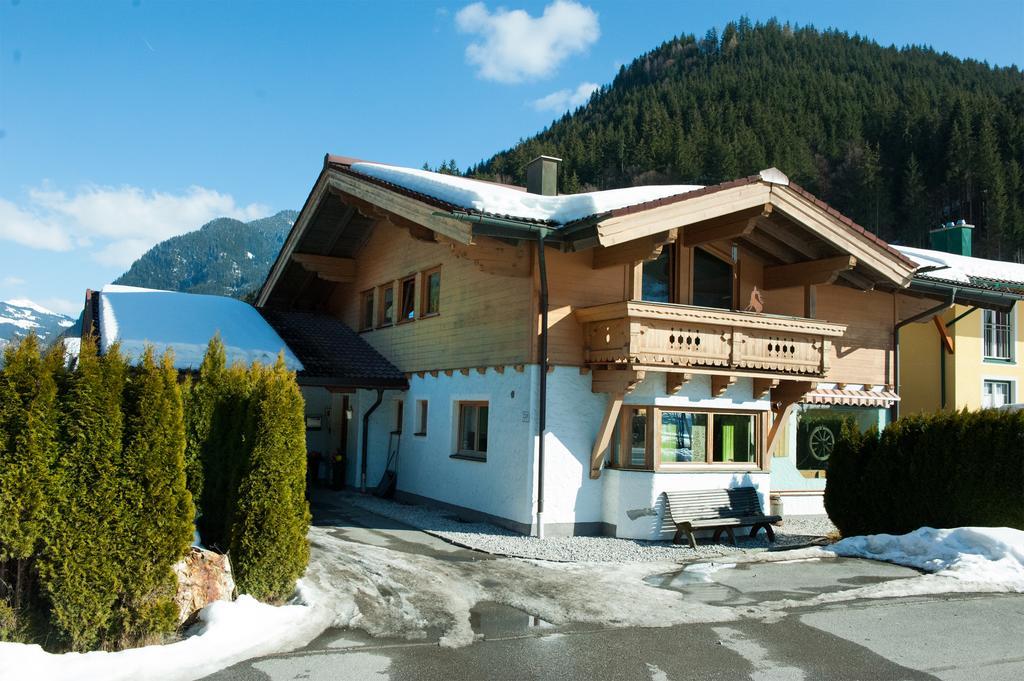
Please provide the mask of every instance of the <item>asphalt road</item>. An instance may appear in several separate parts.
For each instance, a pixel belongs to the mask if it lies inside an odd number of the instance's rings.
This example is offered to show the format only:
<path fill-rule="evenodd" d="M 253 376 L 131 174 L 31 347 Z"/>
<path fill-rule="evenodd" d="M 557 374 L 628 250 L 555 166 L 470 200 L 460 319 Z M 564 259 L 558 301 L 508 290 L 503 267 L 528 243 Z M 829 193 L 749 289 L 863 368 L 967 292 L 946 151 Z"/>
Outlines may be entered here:
<path fill-rule="evenodd" d="M 989 681 L 1024 679 L 1024 595 L 952 595 L 906 598 L 863 599 L 822 605 L 820 595 L 920 576 L 915 570 L 856 558 L 821 561 L 743 564 L 714 573 L 709 581 L 682 571 L 648 578 L 648 583 L 665 588 L 666 598 L 684 598 L 741 609 L 769 602 L 791 603 L 777 612 L 732 622 L 653 628 L 621 628 L 566 624 L 556 626 L 505 605 L 480 603 L 470 617 L 478 639 L 473 645 L 453 650 L 437 646 L 437 632 L 426 632 L 420 641 L 377 639 L 356 630 L 330 629 L 302 650 L 240 663 L 207 678 L 219 681 L 293 680 L 316 681 L 436 681 L 530 679 L 566 681 L 623 680 L 680 681 L 692 679 L 753 679 L 757 681 L 796 681 L 815 679 L 927 679 Z M 465 551 L 403 526 L 350 513 L 330 524 L 351 540 L 455 560 L 466 560 Z"/>

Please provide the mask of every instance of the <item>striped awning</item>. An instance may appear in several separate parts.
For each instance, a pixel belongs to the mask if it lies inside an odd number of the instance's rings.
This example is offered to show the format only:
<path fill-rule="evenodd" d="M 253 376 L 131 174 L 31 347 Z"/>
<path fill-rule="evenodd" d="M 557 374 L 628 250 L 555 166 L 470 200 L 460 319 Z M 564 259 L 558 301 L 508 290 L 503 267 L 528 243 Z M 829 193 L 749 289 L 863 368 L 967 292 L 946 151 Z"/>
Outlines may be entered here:
<path fill-rule="evenodd" d="M 894 392 L 889 390 L 873 391 L 845 389 L 830 389 L 820 388 L 805 395 L 802 402 L 807 404 L 830 405 L 843 405 L 873 407 L 890 407 L 901 398 Z"/>

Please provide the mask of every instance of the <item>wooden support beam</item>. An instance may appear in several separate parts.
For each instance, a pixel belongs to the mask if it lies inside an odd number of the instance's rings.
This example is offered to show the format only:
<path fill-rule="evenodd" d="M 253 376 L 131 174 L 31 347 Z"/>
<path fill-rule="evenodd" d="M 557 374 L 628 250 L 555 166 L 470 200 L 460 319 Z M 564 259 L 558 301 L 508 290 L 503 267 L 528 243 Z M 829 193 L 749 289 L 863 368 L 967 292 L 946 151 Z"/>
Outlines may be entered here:
<path fill-rule="evenodd" d="M 674 229 L 650 235 L 609 247 L 594 249 L 592 269 L 599 269 L 638 262 L 653 260 L 659 257 L 665 245 L 674 241 L 677 237 L 677 230 Z"/>
<path fill-rule="evenodd" d="M 467 368 L 463 368 L 459 369 L 460 373 L 464 376 L 468 376 L 470 372 L 471 371 Z"/>
<path fill-rule="evenodd" d="M 439 373 L 438 370 L 432 370 L 428 372 L 432 378 L 437 378 Z"/>
<path fill-rule="evenodd" d="M 685 383 L 692 379 L 693 374 L 678 372 L 668 372 L 666 375 L 666 392 L 673 395 L 677 393 Z"/>
<path fill-rule="evenodd" d="M 815 319 L 817 314 L 816 309 L 817 289 L 815 285 L 808 285 L 804 287 L 804 317 L 810 319 Z"/>
<path fill-rule="evenodd" d="M 750 234 L 756 226 L 758 218 L 736 219 L 735 214 L 685 227 L 682 232 L 682 242 L 685 247 L 690 247 L 721 240 L 732 239 Z"/>
<path fill-rule="evenodd" d="M 514 370 L 518 373 L 523 373 L 525 369 L 525 365 L 523 364 L 518 364 L 514 365 Z"/>
<path fill-rule="evenodd" d="M 605 452 L 609 447 L 617 419 L 621 410 L 624 398 L 624 393 L 613 393 L 608 395 L 608 400 L 604 414 L 591 454 L 590 478 L 599 479 Z"/>
<path fill-rule="evenodd" d="M 626 369 L 594 369 L 592 377 L 592 393 L 609 393 L 613 394 L 630 392 L 645 378 L 645 372 Z"/>
<path fill-rule="evenodd" d="M 495 372 L 499 374 L 504 374 L 505 370 L 505 366 L 503 365 L 496 365 L 494 368 Z"/>
<path fill-rule="evenodd" d="M 763 275 L 764 289 L 768 290 L 798 286 L 831 284 L 836 280 L 841 272 L 852 270 L 856 265 L 857 261 L 855 257 L 850 255 L 832 257 L 783 265 L 768 266 L 764 268 Z"/>
<path fill-rule="evenodd" d="M 765 457 L 770 457 L 777 444 L 779 434 L 793 408 L 807 393 L 816 388 L 817 383 L 804 381 L 785 381 L 777 388 L 771 389 L 772 411 L 774 418 L 766 439 Z"/>
<path fill-rule="evenodd" d="M 446 369 L 445 371 L 444 369 L 444 373 L 447 377 L 451 377 L 453 375 L 454 371 L 451 369 Z"/>
<path fill-rule="evenodd" d="M 951 354 L 955 354 L 955 349 L 954 342 L 950 334 L 948 329 L 938 315 L 933 317 L 933 321 L 937 329 L 946 351 Z"/>
<path fill-rule="evenodd" d="M 356 272 L 356 263 L 354 259 L 314 254 L 292 253 L 292 260 L 301 265 L 305 270 L 316 274 L 319 278 L 329 281 L 340 283 L 350 283 L 354 280 Z"/>
<path fill-rule="evenodd" d="M 469 244 L 460 243 L 459 241 L 438 236 L 437 241 L 448 244 L 456 257 L 472 260 L 482 272 L 496 275 L 516 277 L 528 277 L 532 275 L 532 264 L 533 260 L 529 246 L 524 243 L 514 245 L 488 237 L 475 237 L 473 243 Z"/>
<path fill-rule="evenodd" d="M 780 379 L 764 378 L 755 378 L 753 381 L 753 395 L 754 399 L 761 399 L 768 396 L 770 391 L 778 387 L 780 383 Z"/>
<path fill-rule="evenodd" d="M 481 375 L 485 375 L 486 373 L 486 367 L 482 366 L 477 366 L 476 369 L 477 373 Z"/>
<path fill-rule="evenodd" d="M 713 397 L 718 397 L 723 395 L 729 387 L 735 384 L 737 380 L 737 376 L 727 375 L 713 374 L 711 378 L 711 392 Z"/>

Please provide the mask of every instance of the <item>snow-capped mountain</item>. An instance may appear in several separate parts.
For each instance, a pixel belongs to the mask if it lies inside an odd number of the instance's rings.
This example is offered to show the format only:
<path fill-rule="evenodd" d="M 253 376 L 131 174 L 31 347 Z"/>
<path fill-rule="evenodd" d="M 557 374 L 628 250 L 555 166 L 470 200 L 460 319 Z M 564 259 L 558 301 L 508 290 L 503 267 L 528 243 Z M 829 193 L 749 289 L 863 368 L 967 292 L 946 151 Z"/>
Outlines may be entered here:
<path fill-rule="evenodd" d="M 0 350 L 12 341 L 32 331 L 46 344 L 50 343 L 66 329 L 74 325 L 75 320 L 65 315 L 54 312 L 30 300 L 24 299 L 14 299 L 0 302 Z"/>

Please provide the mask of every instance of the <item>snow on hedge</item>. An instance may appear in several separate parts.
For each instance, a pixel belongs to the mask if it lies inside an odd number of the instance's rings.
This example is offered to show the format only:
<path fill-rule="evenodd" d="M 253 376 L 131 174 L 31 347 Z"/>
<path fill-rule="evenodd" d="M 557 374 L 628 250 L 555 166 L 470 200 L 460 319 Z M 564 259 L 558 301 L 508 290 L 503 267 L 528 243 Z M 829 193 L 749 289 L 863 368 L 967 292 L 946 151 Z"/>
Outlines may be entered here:
<path fill-rule="evenodd" d="M 842 556 L 858 557 L 884 561 L 915 568 L 943 577 L 951 577 L 962 581 L 1005 586 L 1008 591 L 1024 592 L 1024 531 L 1011 528 L 966 527 L 950 529 L 936 529 L 924 527 L 904 535 L 891 535 L 885 534 L 851 537 L 830 546 L 827 550 Z"/>
<path fill-rule="evenodd" d="M 973 278 L 1019 283 L 1024 285 L 1024 264 L 1013 263 L 958 255 L 939 251 L 901 246 L 895 246 L 899 251 L 910 258 L 922 268 L 938 267 L 943 268 L 921 272 L 921 276 L 957 283 L 970 284 Z"/>
<path fill-rule="evenodd" d="M 562 225 L 582 218 L 620 208 L 693 191 L 703 187 L 699 185 L 654 185 L 557 196 L 544 196 L 501 185 L 455 176 L 415 169 L 371 163 L 359 162 L 350 166 L 354 171 L 466 209 L 489 214 L 550 222 Z"/>
<path fill-rule="evenodd" d="M 247 364 L 257 361 L 272 365 L 283 350 L 286 364 L 290 370 L 302 370 L 301 363 L 273 329 L 253 307 L 241 301 L 226 297 L 155 290 L 109 284 L 100 291 L 100 316 L 101 346 L 104 353 L 115 342 L 120 342 L 122 352 L 136 359 L 140 358 L 147 344 L 152 344 L 159 355 L 167 348 L 173 348 L 176 369 L 199 369 L 209 341 L 218 332 L 224 342 L 229 365 L 237 361 Z"/>
<path fill-rule="evenodd" d="M 238 662 L 258 656 L 291 650 L 306 645 L 326 628 L 326 621 L 319 611 L 303 605 L 270 606 L 243 594 L 235 602 L 217 602 L 203 609 L 190 637 L 168 645 L 154 645 L 114 652 L 96 651 L 85 653 L 52 654 L 44 651 L 40 646 L 14 643 L 0 643 L 0 680 L 30 679 L 53 681 L 131 681 L 142 679 L 153 681 L 182 681 L 200 678 Z"/>

